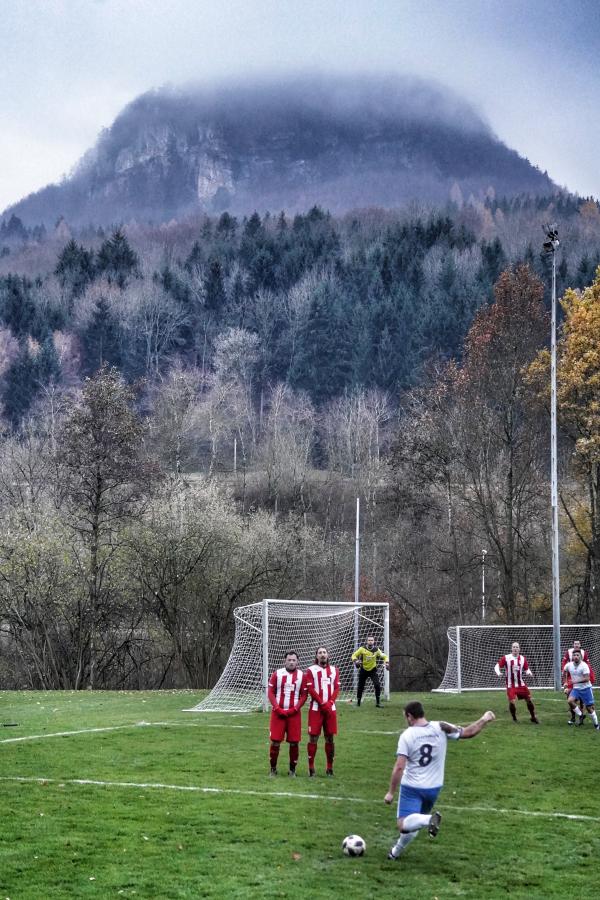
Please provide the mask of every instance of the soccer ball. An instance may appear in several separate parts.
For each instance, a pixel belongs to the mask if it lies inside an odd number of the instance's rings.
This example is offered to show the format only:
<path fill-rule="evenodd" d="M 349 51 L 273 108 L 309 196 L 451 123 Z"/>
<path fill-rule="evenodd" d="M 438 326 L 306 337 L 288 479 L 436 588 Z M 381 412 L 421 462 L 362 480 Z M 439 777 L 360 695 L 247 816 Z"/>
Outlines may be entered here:
<path fill-rule="evenodd" d="M 351 857 L 363 856 L 366 851 L 366 844 L 363 838 L 357 835 L 350 835 L 345 837 L 342 843 L 342 849 L 344 854 Z"/>

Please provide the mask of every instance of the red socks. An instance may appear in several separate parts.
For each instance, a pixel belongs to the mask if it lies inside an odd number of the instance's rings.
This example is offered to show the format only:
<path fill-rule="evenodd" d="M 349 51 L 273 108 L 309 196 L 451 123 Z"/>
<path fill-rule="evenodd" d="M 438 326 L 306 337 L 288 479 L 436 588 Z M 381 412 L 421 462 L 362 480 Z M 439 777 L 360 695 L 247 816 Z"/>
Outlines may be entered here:
<path fill-rule="evenodd" d="M 279 746 L 271 744 L 270 747 L 270 763 L 271 769 L 276 769 L 279 753 Z"/>
<path fill-rule="evenodd" d="M 335 751 L 334 743 L 325 741 L 325 750 L 327 761 L 327 768 L 332 770 Z"/>
<path fill-rule="evenodd" d="M 299 753 L 299 746 L 296 744 L 290 744 L 289 748 L 289 752 L 290 768 L 295 769 L 298 761 Z"/>
<path fill-rule="evenodd" d="M 317 743 L 313 743 L 309 742 L 307 746 L 308 756 L 309 769 L 314 769 L 314 765 L 315 757 L 317 749 Z"/>

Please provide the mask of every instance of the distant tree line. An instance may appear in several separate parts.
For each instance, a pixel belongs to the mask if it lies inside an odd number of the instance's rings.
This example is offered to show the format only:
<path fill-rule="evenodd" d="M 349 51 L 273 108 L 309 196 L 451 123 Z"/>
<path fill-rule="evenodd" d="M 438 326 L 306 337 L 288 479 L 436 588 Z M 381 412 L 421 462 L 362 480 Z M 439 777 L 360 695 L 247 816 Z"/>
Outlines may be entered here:
<path fill-rule="evenodd" d="M 600 520 L 598 391 L 600 216 L 593 202 L 569 200 L 548 209 L 525 199 L 506 204 L 492 199 L 477 208 L 467 205 L 421 216 L 373 211 L 336 220 L 317 208 L 294 218 L 253 215 L 240 223 L 229 215 L 157 229 L 122 228 L 106 233 L 30 239 L 0 261 L 0 385 L 3 408 L 0 460 L 0 642 L 0 682 L 6 686 L 79 687 L 205 686 L 214 683 L 230 649 L 234 606 L 265 596 L 353 598 L 354 498 L 362 497 L 362 597 L 390 601 L 394 639 L 392 675 L 396 686 L 435 684 L 446 660 L 446 625 L 480 621 L 481 550 L 486 550 L 490 622 L 547 622 L 549 617 L 547 270 L 539 251 L 539 216 L 557 218 L 564 247 L 559 266 L 563 301 L 559 350 L 562 603 L 565 621 L 599 620 Z"/>

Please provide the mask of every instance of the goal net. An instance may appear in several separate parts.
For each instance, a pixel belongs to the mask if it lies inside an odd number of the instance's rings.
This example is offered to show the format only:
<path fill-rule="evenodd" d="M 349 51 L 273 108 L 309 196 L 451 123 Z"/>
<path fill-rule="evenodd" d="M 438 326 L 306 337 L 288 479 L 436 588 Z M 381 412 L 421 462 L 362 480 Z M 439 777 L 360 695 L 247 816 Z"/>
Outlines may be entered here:
<path fill-rule="evenodd" d="M 494 666 L 503 655 L 510 653 L 512 642 L 517 641 L 533 672 L 535 687 L 552 689 L 554 685 L 553 666 L 553 626 L 450 626 L 447 633 L 449 649 L 445 675 L 437 691 L 459 692 L 470 690 L 482 690 L 505 689 L 504 678 L 499 679 L 494 672 Z M 561 625 L 561 658 L 572 645 L 574 640 L 580 640 L 582 649 L 588 652 L 592 667 L 598 672 L 600 668 L 600 625 Z"/>
<path fill-rule="evenodd" d="M 377 644 L 389 657 L 389 604 L 365 604 L 313 601 L 290 601 L 270 599 L 237 608 L 234 612 L 235 622 L 235 638 L 229 659 L 218 682 L 206 698 L 190 711 L 246 711 L 258 708 L 268 709 L 267 688 L 271 673 L 282 666 L 286 651 L 295 650 L 299 657 L 299 667 L 304 670 L 315 661 L 315 652 L 318 645 L 328 648 L 330 660 L 340 671 L 340 699 L 348 699 L 355 690 L 356 676 L 351 656 L 355 649 L 364 644 L 368 635 L 373 635 Z M 384 696 L 389 700 L 389 675 L 386 669 L 382 680 Z M 364 695 L 373 690 L 370 678 Z"/>

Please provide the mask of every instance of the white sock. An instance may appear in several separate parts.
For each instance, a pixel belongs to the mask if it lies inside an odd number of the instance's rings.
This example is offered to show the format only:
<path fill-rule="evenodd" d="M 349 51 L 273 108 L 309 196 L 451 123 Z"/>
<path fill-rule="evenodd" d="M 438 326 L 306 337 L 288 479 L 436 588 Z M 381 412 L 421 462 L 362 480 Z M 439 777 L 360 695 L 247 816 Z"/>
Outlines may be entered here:
<path fill-rule="evenodd" d="M 405 833 L 401 833 L 397 841 L 392 848 L 392 852 L 395 857 L 399 856 L 405 849 L 418 835 L 418 831 L 419 830 Z"/>
<path fill-rule="evenodd" d="M 576 716 L 580 718 L 582 715 L 581 709 L 577 706 L 575 708 L 575 712 Z"/>
<path fill-rule="evenodd" d="M 404 818 L 402 827 L 402 831 L 407 832 L 414 832 L 426 827 L 430 824 L 431 819 L 430 815 L 419 814 L 411 814 Z"/>
<path fill-rule="evenodd" d="M 591 717 L 594 724 L 595 725 L 599 724 L 598 723 L 598 719 L 596 711 L 595 711 L 591 713 Z"/>

